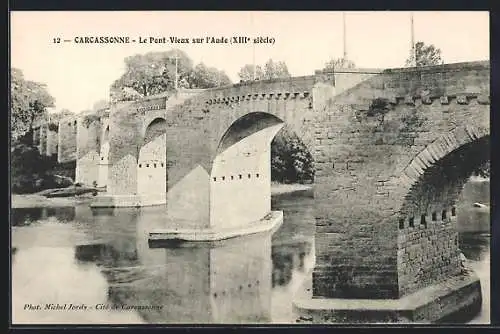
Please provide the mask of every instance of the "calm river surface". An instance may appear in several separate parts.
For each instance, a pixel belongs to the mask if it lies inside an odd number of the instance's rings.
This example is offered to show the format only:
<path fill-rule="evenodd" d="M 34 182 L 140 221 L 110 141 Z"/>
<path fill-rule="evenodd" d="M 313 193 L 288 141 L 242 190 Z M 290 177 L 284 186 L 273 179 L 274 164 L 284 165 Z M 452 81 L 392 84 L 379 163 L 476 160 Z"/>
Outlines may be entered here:
<path fill-rule="evenodd" d="M 13 323 L 70 323 L 93 324 L 168 323 L 293 323 L 292 296 L 314 264 L 314 234 L 313 199 L 306 191 L 272 197 L 272 209 L 284 211 L 284 223 L 274 235 L 262 234 L 220 243 L 189 246 L 177 245 L 157 247 L 148 245 L 147 234 L 151 228 L 161 227 L 164 208 L 156 207 L 138 209 L 92 210 L 86 205 L 62 208 L 14 209 L 12 219 L 12 307 Z M 489 234 L 466 232 L 461 234 L 461 249 L 481 278 L 484 304 L 481 313 L 471 322 L 478 323 L 489 323 Z M 87 309 L 68 310 L 70 305 Z M 46 304 L 54 304 L 51 310 L 44 310 Z M 43 310 L 33 309 L 39 304 Z M 56 309 L 65 305 L 67 310 Z"/>

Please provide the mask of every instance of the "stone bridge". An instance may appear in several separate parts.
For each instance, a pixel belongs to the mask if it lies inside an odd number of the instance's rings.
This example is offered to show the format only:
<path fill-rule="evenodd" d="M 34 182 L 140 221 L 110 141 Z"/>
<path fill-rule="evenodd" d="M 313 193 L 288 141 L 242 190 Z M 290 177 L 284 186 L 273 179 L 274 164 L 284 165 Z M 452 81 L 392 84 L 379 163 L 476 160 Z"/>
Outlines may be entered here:
<path fill-rule="evenodd" d="M 284 124 L 301 138 L 313 156 L 316 170 L 314 185 L 316 227 L 315 242 L 316 262 L 311 282 L 307 282 L 294 306 L 312 321 L 342 321 L 357 312 L 368 318 L 391 320 L 435 321 L 466 306 L 477 305 L 481 298 L 479 281 L 460 264 L 455 204 L 463 186 L 474 170 L 489 160 L 489 62 L 476 62 L 443 65 L 434 67 L 338 72 L 317 71 L 315 75 L 274 81 L 263 81 L 193 92 L 181 92 L 170 98 L 160 96 L 114 106 L 108 118 L 88 117 L 78 124 L 77 177 L 88 183 L 94 181 L 107 186 L 107 194 L 98 198 L 93 206 L 137 206 L 167 204 L 166 228 L 215 230 L 248 226 L 270 214 L 270 142 Z M 381 298 L 389 304 L 376 304 Z M 360 305 L 358 299 L 368 300 Z"/>

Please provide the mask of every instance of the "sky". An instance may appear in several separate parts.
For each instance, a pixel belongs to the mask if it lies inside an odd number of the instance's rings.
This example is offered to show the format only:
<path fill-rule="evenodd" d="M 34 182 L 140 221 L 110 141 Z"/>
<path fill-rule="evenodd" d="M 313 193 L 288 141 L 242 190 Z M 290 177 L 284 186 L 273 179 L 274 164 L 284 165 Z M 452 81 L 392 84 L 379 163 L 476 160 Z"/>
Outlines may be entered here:
<path fill-rule="evenodd" d="M 293 12 L 289 11 L 259 12 L 203 12 L 199 11 L 101 12 L 46 12 L 13 11 L 11 15 L 11 66 L 22 70 L 26 79 L 47 84 L 49 92 L 56 100 L 56 110 L 65 109 L 75 112 L 91 109 L 96 101 L 109 98 L 109 86 L 124 73 L 124 57 L 155 51 L 164 51 L 176 48 L 185 51 L 195 64 L 200 62 L 224 70 L 235 83 L 239 81 L 237 74 L 242 65 L 254 63 L 263 64 L 270 58 L 276 61 L 285 61 L 292 76 L 313 75 L 315 70 L 321 69 L 330 58 L 343 56 L 343 27 L 342 12 Z M 381 11 L 377 12 L 345 12 L 346 46 L 347 56 L 360 68 L 380 68 L 403 67 L 410 50 L 411 40 L 410 12 Z M 414 39 L 428 44 L 432 44 L 441 49 L 443 60 L 447 63 L 482 60 L 489 60 L 489 12 L 452 12 L 434 11 L 430 12 L 414 12 Z M 276 40 L 274 44 L 145 44 L 75 44 L 73 38 L 81 36 L 128 36 L 132 39 L 176 36 L 181 38 L 241 36 L 253 37 L 271 37 Z M 55 44 L 52 39 L 57 38 L 73 40 L 68 43 Z"/>

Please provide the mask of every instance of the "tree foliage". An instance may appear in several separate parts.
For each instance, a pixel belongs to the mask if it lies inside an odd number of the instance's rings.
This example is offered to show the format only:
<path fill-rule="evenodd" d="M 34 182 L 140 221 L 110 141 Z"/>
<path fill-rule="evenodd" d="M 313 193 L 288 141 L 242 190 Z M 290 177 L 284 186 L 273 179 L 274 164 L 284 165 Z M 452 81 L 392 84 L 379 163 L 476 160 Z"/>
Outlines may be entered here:
<path fill-rule="evenodd" d="M 295 133 L 285 126 L 275 137 L 271 144 L 271 173 L 272 181 L 283 183 L 311 183 L 314 179 L 314 169 L 312 156 L 306 147 Z"/>
<path fill-rule="evenodd" d="M 287 78 L 291 77 L 285 62 L 281 61 L 276 62 L 271 59 L 269 59 L 263 66 L 259 65 L 247 64 L 242 67 L 238 73 L 238 75 L 242 81 L 250 81 L 254 79 L 254 67 L 255 69 L 255 80 L 265 80 L 274 79 Z"/>
<path fill-rule="evenodd" d="M 282 61 L 275 62 L 271 59 L 269 59 L 264 66 L 263 80 L 264 79 L 266 80 L 273 79 L 290 78 L 291 76 L 288 70 L 286 63 Z"/>
<path fill-rule="evenodd" d="M 144 54 L 139 54 L 125 58 L 125 73 L 111 85 L 111 101 L 131 101 L 139 99 L 145 96 L 155 95 L 166 92 L 172 92 L 175 90 L 176 73 L 176 57 L 177 59 L 177 83 L 179 88 L 209 88 L 223 85 L 232 84 L 226 73 L 217 69 L 212 67 L 208 67 L 202 63 L 194 66 L 193 62 L 185 52 L 178 50 L 172 50 L 163 52 L 151 52 Z"/>
<path fill-rule="evenodd" d="M 72 112 L 67 109 L 61 109 L 60 111 L 51 113 L 49 115 L 49 119 L 51 124 L 58 124 L 60 120 L 61 120 L 69 116 L 75 115 Z"/>
<path fill-rule="evenodd" d="M 420 41 L 415 44 L 415 54 L 411 51 L 410 55 L 406 61 L 405 66 L 413 66 L 416 64 L 417 67 L 437 65 L 444 63 L 441 57 L 441 50 L 433 45 L 427 45 L 423 42 Z"/>
<path fill-rule="evenodd" d="M 11 191 L 14 193 L 31 193 L 45 189 L 54 188 L 66 187 L 70 185 L 67 181 L 60 177 L 60 175 L 66 176 L 73 179 L 75 176 L 75 162 L 68 164 L 57 164 L 57 155 L 50 156 L 41 155 L 36 147 L 32 146 L 29 132 L 20 136 L 19 141 L 14 144 L 11 154 L 11 171 L 10 175 L 11 181 Z"/>
<path fill-rule="evenodd" d="M 232 83 L 230 79 L 225 72 L 218 69 L 214 67 L 207 67 L 204 63 L 200 63 L 195 66 L 189 79 L 187 88 L 195 87 L 200 88 L 209 88 L 228 85 Z"/>
<path fill-rule="evenodd" d="M 136 101 L 144 97 L 144 96 L 132 88 L 128 87 L 112 87 L 110 94 L 110 101 L 112 102 L 123 101 Z"/>
<path fill-rule="evenodd" d="M 255 69 L 255 79 L 263 78 L 264 74 L 264 73 L 261 66 L 259 65 L 255 66 L 251 64 L 247 64 L 242 67 L 238 73 L 240 80 L 245 81 L 252 81 L 254 78 L 254 67 Z"/>
<path fill-rule="evenodd" d="M 325 69 L 331 70 L 346 69 L 352 69 L 356 67 L 355 63 L 352 61 L 348 59 L 341 57 L 343 58 L 335 58 L 328 61 L 325 65 Z"/>
<path fill-rule="evenodd" d="M 26 80 L 21 70 L 12 67 L 11 72 L 11 132 L 14 139 L 18 138 L 27 132 L 32 132 L 35 122 L 40 118 L 46 114 L 46 108 L 54 106 L 55 99 L 48 93 L 46 85 L 37 82 Z"/>

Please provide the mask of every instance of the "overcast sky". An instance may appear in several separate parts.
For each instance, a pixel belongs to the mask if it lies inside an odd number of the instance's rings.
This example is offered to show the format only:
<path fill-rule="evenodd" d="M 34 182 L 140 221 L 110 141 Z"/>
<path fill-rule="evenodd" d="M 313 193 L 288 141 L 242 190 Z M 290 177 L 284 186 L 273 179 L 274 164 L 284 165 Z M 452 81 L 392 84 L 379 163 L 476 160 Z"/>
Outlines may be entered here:
<path fill-rule="evenodd" d="M 285 61 L 292 76 L 311 75 L 331 57 L 341 57 L 343 53 L 342 12 L 151 12 L 11 12 L 11 66 L 22 70 L 26 79 L 46 83 L 51 94 L 56 100 L 56 110 L 66 108 L 76 112 L 91 108 L 96 101 L 109 98 L 109 85 L 124 72 L 124 58 L 133 54 L 172 49 L 172 44 L 78 44 L 72 43 L 52 44 L 53 37 L 72 40 L 77 36 L 129 36 L 133 38 L 155 36 L 201 37 L 210 36 L 268 36 L 277 39 L 274 45 L 264 44 L 255 46 L 255 59 L 257 64 L 263 64 L 268 59 Z M 409 53 L 410 43 L 410 12 L 346 12 L 347 55 L 359 67 L 377 68 L 402 67 Z M 442 57 L 446 63 L 489 59 L 489 12 L 414 12 L 414 28 L 415 40 L 435 45 L 442 50 Z M 196 63 L 201 62 L 224 70 L 234 82 L 239 81 L 237 73 L 242 65 L 253 62 L 252 45 L 178 44 L 178 48 L 185 51 Z"/>

